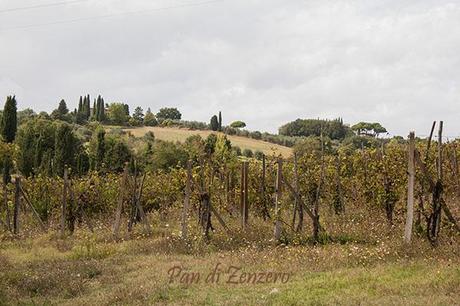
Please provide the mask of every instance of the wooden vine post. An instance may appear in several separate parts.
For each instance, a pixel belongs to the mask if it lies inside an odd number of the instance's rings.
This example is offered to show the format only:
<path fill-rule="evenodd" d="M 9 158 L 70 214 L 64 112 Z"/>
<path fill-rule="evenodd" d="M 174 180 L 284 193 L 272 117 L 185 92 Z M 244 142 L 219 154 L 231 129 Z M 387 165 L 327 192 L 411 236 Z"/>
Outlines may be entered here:
<path fill-rule="evenodd" d="M 16 176 L 15 179 L 15 190 L 14 205 L 13 224 L 13 232 L 15 235 L 19 234 L 19 229 L 20 221 L 19 223 L 20 204 L 20 183 L 21 179 L 20 176 Z"/>
<path fill-rule="evenodd" d="M 241 224 L 243 231 L 246 227 L 248 222 L 248 214 L 249 210 L 248 203 L 248 163 L 247 161 L 243 161 L 241 165 L 241 198 L 240 196 L 241 205 L 240 209 L 241 213 Z"/>
<path fill-rule="evenodd" d="M 188 231 L 188 218 L 189 212 L 191 191 L 192 171 L 192 162 L 189 160 L 187 163 L 187 177 L 186 181 L 185 192 L 184 205 L 182 215 L 182 239 L 187 239 Z"/>
<path fill-rule="evenodd" d="M 244 179 L 245 173 L 244 166 L 244 162 L 242 162 L 241 165 L 241 170 L 240 189 L 240 209 L 241 223 L 241 227 L 244 228 Z"/>
<path fill-rule="evenodd" d="M 113 234 L 115 239 L 118 239 L 120 228 L 122 209 L 125 196 L 126 183 L 128 178 L 128 165 L 126 162 L 124 169 L 123 175 L 121 180 L 117 208 L 115 216 L 115 222 L 113 228 Z"/>
<path fill-rule="evenodd" d="M 61 208 L 61 218 L 60 231 L 61 237 L 64 237 L 65 233 L 66 220 L 67 202 L 68 182 L 68 173 L 67 166 L 64 167 L 64 171 L 63 180 L 64 180 L 63 185 L 63 190 Z"/>
<path fill-rule="evenodd" d="M 279 157 L 277 163 L 277 175 L 275 187 L 275 220 L 274 233 L 274 237 L 276 241 L 279 241 L 281 237 L 281 203 L 280 203 L 282 195 L 282 164 L 283 162 L 281 157 Z"/>
<path fill-rule="evenodd" d="M 246 160 L 246 162 L 244 162 L 244 206 L 244 227 L 246 228 L 248 224 L 249 212 L 249 197 L 248 186 L 249 168 L 249 164 Z"/>
<path fill-rule="evenodd" d="M 415 172 L 415 163 L 414 159 L 415 155 L 415 132 L 410 132 L 409 136 L 408 159 L 408 180 L 407 203 L 407 209 L 405 229 L 404 240 L 407 244 L 411 242 L 412 228 L 413 224 L 414 204 L 414 194 Z"/>
<path fill-rule="evenodd" d="M 265 222 L 267 218 L 271 218 L 270 217 L 267 205 L 266 196 L 266 158 L 265 154 L 263 154 L 262 159 L 262 168 L 261 187 L 261 196 L 263 208 L 263 218 Z"/>

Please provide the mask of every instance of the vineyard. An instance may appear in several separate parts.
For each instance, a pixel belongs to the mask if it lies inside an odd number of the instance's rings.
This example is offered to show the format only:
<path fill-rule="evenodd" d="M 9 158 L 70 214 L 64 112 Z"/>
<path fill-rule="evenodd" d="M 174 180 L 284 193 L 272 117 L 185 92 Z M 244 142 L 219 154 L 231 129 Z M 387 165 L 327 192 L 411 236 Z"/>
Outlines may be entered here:
<path fill-rule="evenodd" d="M 323 150 L 288 159 L 265 156 L 261 159 L 239 159 L 229 155 L 205 154 L 190 160 L 185 168 L 177 167 L 168 171 L 140 172 L 135 163 L 127 164 L 123 173 L 99 173 L 95 171 L 83 176 L 74 176 L 67 169 L 63 178 L 42 175 L 26 178 L 17 175 L 3 191 L 2 227 L 20 237 L 34 234 L 37 230 L 58 231 L 64 236 L 72 234 L 77 226 L 95 230 L 94 223 L 101 222 L 113 230 L 114 238 L 127 237 L 139 226 L 145 234 L 151 234 L 155 216 L 170 220 L 172 232 L 180 232 L 186 240 L 187 233 L 210 240 L 214 232 L 226 232 L 230 237 L 237 232 L 252 232 L 251 223 L 269 225 L 274 223 L 274 237 L 278 242 L 291 243 L 293 238 L 311 238 L 315 244 L 353 234 L 353 224 L 340 224 L 335 222 L 364 214 L 373 214 L 376 218 L 385 217 L 387 225 L 396 229 L 405 223 L 408 182 L 408 144 L 391 141 L 378 148 L 328 154 Z M 432 145 L 431 141 L 419 140 L 416 145 L 414 164 L 416 169 L 414 197 L 416 201 L 414 227 L 417 232 L 436 244 L 441 232 L 448 238 L 459 229 L 455 219 L 457 198 L 460 194 L 460 181 L 457 157 L 459 151 L 456 142 Z"/>

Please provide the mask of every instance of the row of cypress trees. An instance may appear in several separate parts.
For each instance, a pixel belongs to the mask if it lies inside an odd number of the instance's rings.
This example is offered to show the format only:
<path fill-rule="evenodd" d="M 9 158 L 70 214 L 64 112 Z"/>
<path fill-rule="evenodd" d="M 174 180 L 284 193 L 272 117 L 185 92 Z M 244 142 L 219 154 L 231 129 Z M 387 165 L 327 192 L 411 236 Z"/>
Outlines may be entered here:
<path fill-rule="evenodd" d="M 100 95 L 94 100 L 93 104 L 93 108 L 91 108 L 90 103 L 90 94 L 85 96 L 80 96 L 78 107 L 79 108 L 75 110 L 76 114 L 76 119 L 77 123 L 83 123 L 87 121 L 92 120 L 102 122 L 106 120 L 105 108 L 105 104 L 104 100 Z"/>

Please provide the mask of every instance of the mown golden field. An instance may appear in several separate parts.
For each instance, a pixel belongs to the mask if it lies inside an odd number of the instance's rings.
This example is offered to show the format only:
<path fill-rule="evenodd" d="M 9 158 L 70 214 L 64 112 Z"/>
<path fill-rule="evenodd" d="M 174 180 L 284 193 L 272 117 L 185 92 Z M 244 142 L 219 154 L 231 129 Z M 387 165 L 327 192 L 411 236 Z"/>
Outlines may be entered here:
<path fill-rule="evenodd" d="M 147 132 L 152 131 L 154 134 L 156 139 L 167 141 L 180 142 L 184 142 L 189 137 L 195 135 L 199 135 L 205 139 L 210 133 L 218 133 L 207 130 L 193 130 L 170 127 L 141 127 L 137 128 L 123 129 L 136 137 L 143 137 Z M 286 158 L 290 157 L 292 154 L 292 149 L 287 147 L 263 141 L 240 136 L 227 135 L 227 138 L 231 141 L 232 145 L 240 147 L 242 149 L 249 149 L 253 151 L 260 151 L 267 155 L 281 155 Z"/>

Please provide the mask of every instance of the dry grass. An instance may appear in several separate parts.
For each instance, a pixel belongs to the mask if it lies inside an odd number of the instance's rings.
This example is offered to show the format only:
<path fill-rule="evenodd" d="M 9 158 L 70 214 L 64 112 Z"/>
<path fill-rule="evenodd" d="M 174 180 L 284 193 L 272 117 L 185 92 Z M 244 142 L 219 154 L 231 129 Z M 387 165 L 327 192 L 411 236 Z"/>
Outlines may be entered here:
<path fill-rule="evenodd" d="M 157 139 L 166 141 L 183 142 L 189 137 L 197 134 L 204 138 L 210 134 L 217 132 L 208 131 L 192 130 L 176 128 L 150 127 L 141 127 L 137 128 L 123 129 L 129 132 L 136 137 L 143 137 L 148 131 L 152 131 Z M 232 144 L 241 148 L 242 149 L 251 149 L 253 152 L 258 150 L 268 155 L 276 154 L 277 155 L 281 154 L 284 157 L 290 157 L 292 153 L 292 149 L 290 148 L 267 142 L 244 137 L 226 135 Z"/>

